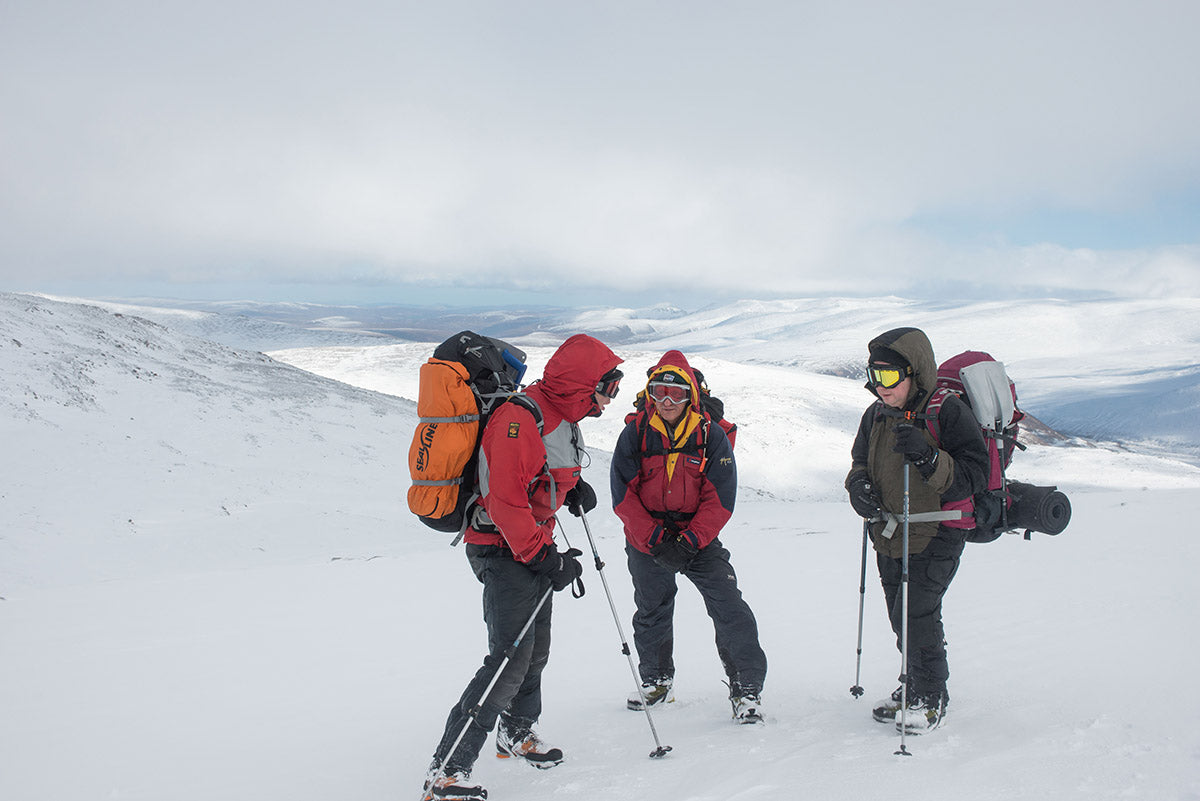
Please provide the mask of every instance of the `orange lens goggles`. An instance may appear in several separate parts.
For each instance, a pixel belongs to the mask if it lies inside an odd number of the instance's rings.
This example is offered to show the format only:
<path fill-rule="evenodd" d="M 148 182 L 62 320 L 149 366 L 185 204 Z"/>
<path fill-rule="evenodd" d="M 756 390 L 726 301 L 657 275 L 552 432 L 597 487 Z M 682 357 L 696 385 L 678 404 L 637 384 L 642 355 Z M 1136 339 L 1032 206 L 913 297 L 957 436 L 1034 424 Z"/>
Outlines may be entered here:
<path fill-rule="evenodd" d="M 682 385 L 674 384 L 651 384 L 648 388 L 648 392 L 650 396 L 656 403 L 667 402 L 675 404 L 679 404 L 688 400 L 690 393 L 690 388 Z"/>

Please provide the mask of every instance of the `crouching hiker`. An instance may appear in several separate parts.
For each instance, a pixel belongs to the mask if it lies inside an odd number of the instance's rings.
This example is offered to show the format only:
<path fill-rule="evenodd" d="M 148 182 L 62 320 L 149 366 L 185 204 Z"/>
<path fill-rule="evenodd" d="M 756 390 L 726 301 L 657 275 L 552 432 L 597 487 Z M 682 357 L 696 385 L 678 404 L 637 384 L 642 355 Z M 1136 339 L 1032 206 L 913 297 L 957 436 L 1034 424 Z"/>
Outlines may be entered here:
<path fill-rule="evenodd" d="M 908 662 L 900 678 L 901 686 L 872 710 L 875 720 L 900 728 L 902 699 L 907 699 L 906 733 L 918 733 L 938 727 L 947 711 L 949 672 L 942 619 L 942 599 L 956 573 L 965 542 L 963 530 L 946 526 L 943 505 L 968 498 L 986 488 L 989 465 L 987 450 L 979 426 L 970 408 L 955 396 L 946 397 L 930 422 L 925 409 L 936 387 L 937 366 L 929 339 L 917 328 L 897 328 L 870 341 L 867 388 L 878 399 L 864 412 L 852 449 L 852 466 L 845 482 L 851 505 L 868 523 L 891 625 L 903 655 L 904 610 L 902 598 L 904 497 L 908 488 L 909 545 L 907 643 Z M 936 441 L 929 431 L 930 423 L 940 432 Z"/>
<path fill-rule="evenodd" d="M 630 415 L 614 451 L 611 470 L 612 503 L 625 528 L 628 565 L 633 581 L 636 612 L 633 621 L 634 640 L 639 660 L 640 692 L 628 698 L 628 708 L 637 710 L 674 701 L 673 619 L 678 573 L 689 579 L 700 592 L 715 629 L 718 654 L 727 676 L 734 719 L 745 724 L 762 720 L 761 694 L 768 664 L 759 643 L 756 618 L 739 590 L 729 554 L 717 537 L 733 513 L 737 487 L 733 449 L 724 429 L 703 409 L 701 382 L 680 351 L 667 352 L 652 370 L 637 412 Z"/>
<path fill-rule="evenodd" d="M 623 361 L 599 340 L 580 334 L 565 341 L 547 362 L 542 379 L 531 385 L 522 396 L 506 402 L 493 411 L 482 433 L 478 472 L 480 498 L 465 533 L 466 553 L 472 571 L 483 586 L 483 611 L 488 633 L 488 655 L 450 712 L 425 782 L 423 798 L 433 801 L 486 799 L 487 791 L 470 777 L 486 737 L 499 721 L 496 737 L 497 757 L 521 760 L 539 768 L 551 768 L 563 760 L 562 750 L 545 744 L 533 730 L 542 710 L 541 676 L 549 658 L 553 591 L 562 590 L 581 576 L 580 550 L 559 551 L 554 544 L 555 512 L 565 504 L 594 508 L 595 496 L 581 479 L 583 443 L 578 424 L 584 417 L 598 417 L 615 394 L 622 373 L 615 368 Z"/>

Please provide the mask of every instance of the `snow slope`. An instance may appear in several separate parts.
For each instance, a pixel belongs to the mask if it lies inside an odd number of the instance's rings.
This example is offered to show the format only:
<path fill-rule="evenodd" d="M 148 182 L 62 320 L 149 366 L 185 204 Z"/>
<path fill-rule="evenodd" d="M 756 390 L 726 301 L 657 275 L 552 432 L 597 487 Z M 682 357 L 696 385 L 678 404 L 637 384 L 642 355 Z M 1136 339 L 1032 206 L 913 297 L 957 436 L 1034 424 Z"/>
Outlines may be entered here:
<path fill-rule="evenodd" d="M 7 456 L 0 463 L 0 796 L 18 801 L 414 798 L 446 711 L 483 655 L 478 586 L 445 538 L 420 526 L 404 507 L 406 449 L 415 419 L 405 375 L 428 351 L 391 345 L 357 357 L 361 384 L 388 383 L 390 395 L 355 388 L 126 315 L 37 297 L 0 294 L 0 432 Z M 1200 470 L 1163 455 L 1077 440 L 1073 447 L 1035 445 L 1018 457 L 1018 478 L 1059 485 L 1071 495 L 1075 518 L 1062 535 L 971 546 L 946 604 L 954 702 L 945 728 L 909 742 L 912 758 L 896 757 L 897 735 L 869 719 L 869 704 L 893 689 L 899 662 L 874 580 L 867 583 L 862 683 L 868 696 L 853 699 L 861 527 L 837 490 L 854 426 L 867 399 L 857 380 L 750 360 L 710 348 L 698 359 L 738 413 L 742 500 L 725 536 L 771 661 L 767 726 L 731 725 L 709 625 L 695 592 L 682 589 L 677 619 L 678 702 L 654 718 L 670 757 L 647 760 L 653 744 L 644 717 L 622 708 L 633 683 L 599 579 L 589 564 L 583 600 L 557 595 L 554 655 L 545 678 L 544 734 L 567 751 L 568 762 L 546 773 L 482 756 L 476 773 L 496 799 L 854 799 L 897 793 L 931 799 L 1200 799 L 1200 741 L 1191 679 L 1199 657 L 1191 622 L 1200 594 L 1192 575 L 1200 547 L 1184 514 L 1200 501 Z M 632 601 L 615 518 L 597 510 L 591 522 L 626 634 Z M 606 501 L 607 448 L 619 419 L 585 422 L 595 461 L 586 474 Z M 623 349 L 633 376 L 659 354 L 649 346 Z M 1139 331 L 1149 324 L 1131 304 L 1120 324 Z M 590 548 L 576 520 L 562 526 L 573 545 Z M 534 375 L 550 351 L 543 345 L 529 349 Z M 764 335 L 760 353 L 786 348 Z M 1082 331 L 1086 341 L 1121 332 Z"/>
<path fill-rule="evenodd" d="M 339 540 L 356 539 L 361 529 L 381 526 L 391 513 L 405 459 L 393 446 L 411 431 L 414 403 L 322 379 L 256 353 L 231 350 L 136 317 L 25 296 L 0 294 L 0 350 L 5 378 L 0 400 L 0 427 L 8 456 L 2 483 L 7 545 L 14 546 L 13 532 L 39 537 L 2 559 L 6 584 L 35 584 L 138 575 L 151 565 L 198 567 L 210 562 L 226 565 L 230 552 L 266 553 L 318 519 L 330 521 Z M 82 558 L 71 558 L 83 531 L 102 545 Z M 342 478 L 357 474 L 348 497 Z"/>

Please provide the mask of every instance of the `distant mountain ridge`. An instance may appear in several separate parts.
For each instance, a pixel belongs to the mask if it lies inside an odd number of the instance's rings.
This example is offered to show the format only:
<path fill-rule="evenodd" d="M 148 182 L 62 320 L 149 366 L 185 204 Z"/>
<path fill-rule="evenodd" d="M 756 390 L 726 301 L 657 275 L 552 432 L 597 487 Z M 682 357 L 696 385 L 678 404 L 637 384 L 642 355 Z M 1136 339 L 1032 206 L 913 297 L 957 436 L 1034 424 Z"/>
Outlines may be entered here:
<path fill-rule="evenodd" d="M 1004 362 L 1018 384 L 1022 405 L 1052 428 L 1069 435 L 1146 445 L 1200 461 L 1200 311 L 1200 300 L 1015 300 L 955 303 L 885 298 L 814 298 L 768 301 L 742 300 L 690 312 L 663 303 L 646 309 L 596 308 L 453 309 L 398 306 L 353 307 L 286 303 L 138 301 L 177 306 L 101 303 L 108 309 L 128 311 L 190 333 L 244 349 L 268 351 L 313 347 L 363 347 L 401 341 L 437 342 L 458 330 L 469 329 L 527 346 L 554 346 L 577 331 L 593 334 L 613 346 L 643 350 L 678 348 L 744 364 L 770 365 L 853 379 L 862 377 L 866 341 L 876 333 L 901 325 L 915 325 L 927 331 L 942 359 L 966 349 L 985 350 Z"/>

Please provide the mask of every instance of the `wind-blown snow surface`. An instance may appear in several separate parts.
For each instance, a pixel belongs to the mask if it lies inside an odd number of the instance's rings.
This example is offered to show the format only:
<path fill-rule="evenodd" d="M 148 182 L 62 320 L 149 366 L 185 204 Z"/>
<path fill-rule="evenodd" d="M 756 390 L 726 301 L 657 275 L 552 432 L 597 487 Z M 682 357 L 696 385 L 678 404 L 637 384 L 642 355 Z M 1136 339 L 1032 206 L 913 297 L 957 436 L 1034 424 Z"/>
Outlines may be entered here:
<path fill-rule="evenodd" d="M 361 384 L 385 385 L 392 396 L 350 387 L 126 315 L 35 297 L 0 294 L 0 429 L 6 457 L 0 465 L 0 796 L 17 801 L 118 799 L 414 799 L 445 714 L 483 654 L 478 588 L 459 550 L 415 521 L 404 506 L 406 452 L 414 421 L 412 367 L 428 356 L 429 346 L 387 346 L 370 354 L 343 352 L 330 364 L 357 358 Z M 953 702 L 945 728 L 907 743 L 913 757 L 894 756 L 899 737 L 870 719 L 869 704 L 893 689 L 899 661 L 869 569 L 862 678 L 867 697 L 853 699 L 861 528 L 839 490 L 853 428 L 867 399 L 857 380 L 769 364 L 772 341 L 763 342 L 755 362 L 728 352 L 698 358 L 739 423 L 740 504 L 725 535 L 771 662 L 767 726 L 741 728 L 730 723 L 710 626 L 695 591 L 684 584 L 676 617 L 677 702 L 654 717 L 661 739 L 675 750 L 664 760 L 646 759 L 653 745 L 645 717 L 623 709 L 632 680 L 599 578 L 589 565 L 585 598 L 556 595 L 555 645 L 547 674 L 541 731 L 568 753 L 567 762 L 547 773 L 483 756 L 475 773 L 497 799 L 858 799 L 898 793 L 932 799 L 1198 799 L 1200 790 L 1193 612 L 1200 598 L 1193 575 L 1200 548 L 1188 515 L 1200 499 L 1200 471 L 1179 461 L 1109 445 L 1031 446 L 1012 470 L 1017 478 L 1058 485 L 1071 495 L 1075 517 L 1063 535 L 970 546 L 946 604 Z M 586 475 L 603 496 L 591 522 L 627 636 L 632 605 L 619 528 L 606 506 L 608 448 L 620 423 L 616 415 L 584 423 L 595 458 Z M 659 353 L 642 346 L 620 350 L 635 376 Z M 1119 336 L 1114 319 L 1098 319 L 1085 337 Z M 530 347 L 531 374 L 540 371 L 552 343 Z M 577 520 L 562 525 L 573 545 L 589 548 Z M 1148 326 L 1131 304 L 1121 326 Z"/>

